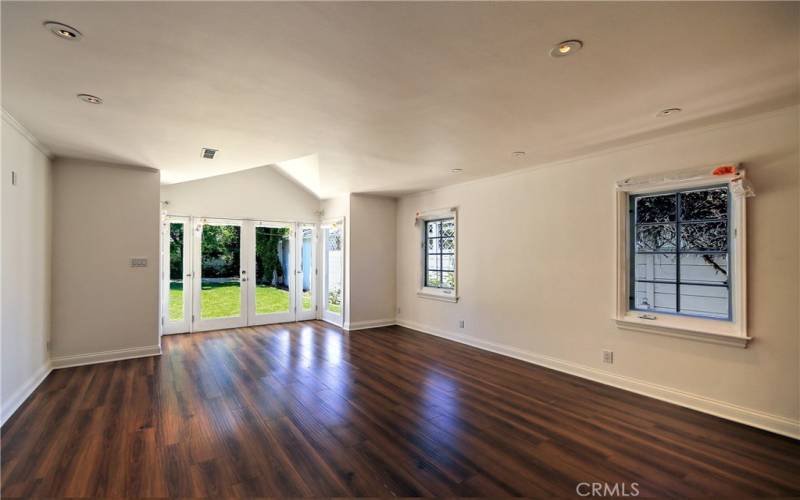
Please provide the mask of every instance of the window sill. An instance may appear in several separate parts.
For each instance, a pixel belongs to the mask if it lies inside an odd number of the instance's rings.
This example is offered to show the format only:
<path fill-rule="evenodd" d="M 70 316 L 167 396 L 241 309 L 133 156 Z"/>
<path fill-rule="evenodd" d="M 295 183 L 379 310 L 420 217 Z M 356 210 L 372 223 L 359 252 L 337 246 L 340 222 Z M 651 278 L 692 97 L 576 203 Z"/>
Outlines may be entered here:
<path fill-rule="evenodd" d="M 752 338 L 745 335 L 739 335 L 732 332 L 732 324 L 726 328 L 720 328 L 711 320 L 697 320 L 682 318 L 667 317 L 656 315 L 652 315 L 657 319 L 653 320 L 640 319 L 637 315 L 629 314 L 621 318 L 616 318 L 616 324 L 620 329 L 657 334 L 715 344 L 746 348 Z M 698 321 L 709 323 L 705 328 L 700 328 Z"/>
<path fill-rule="evenodd" d="M 458 302 L 459 297 L 454 293 L 447 293 L 425 289 L 417 291 L 417 296 L 423 298 L 437 300 L 441 301 L 454 303 Z"/>

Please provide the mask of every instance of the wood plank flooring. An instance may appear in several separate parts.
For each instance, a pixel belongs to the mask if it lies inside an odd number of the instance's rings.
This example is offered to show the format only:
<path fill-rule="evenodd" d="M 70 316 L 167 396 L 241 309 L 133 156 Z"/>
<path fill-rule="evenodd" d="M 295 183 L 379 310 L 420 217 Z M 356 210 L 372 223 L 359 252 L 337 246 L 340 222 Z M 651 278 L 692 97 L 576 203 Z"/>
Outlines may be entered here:
<path fill-rule="evenodd" d="M 380 328 L 348 333 L 320 321 L 163 337 L 163 356 L 55 370 L 2 428 L 2 496 L 191 497 L 324 496 L 575 496 L 579 482 L 635 485 L 642 496 L 707 497 L 800 496 L 800 442 L 399 327 Z"/>

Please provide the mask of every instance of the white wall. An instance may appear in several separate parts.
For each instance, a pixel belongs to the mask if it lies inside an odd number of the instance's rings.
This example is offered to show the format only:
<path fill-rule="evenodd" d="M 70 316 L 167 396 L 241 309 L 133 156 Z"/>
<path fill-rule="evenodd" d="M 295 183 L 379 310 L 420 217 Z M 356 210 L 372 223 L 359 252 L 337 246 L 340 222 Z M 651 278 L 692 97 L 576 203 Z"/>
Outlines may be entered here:
<path fill-rule="evenodd" d="M 47 345 L 50 329 L 50 293 L 51 271 L 50 265 L 51 219 L 50 201 L 51 181 L 51 168 L 49 159 L 14 119 L 3 113 L 2 130 L 2 268 L 2 317 L 0 333 L 0 346 L 2 422 L 6 420 L 49 372 L 49 360 Z M 11 171 L 17 172 L 18 180 L 16 186 L 11 185 Z"/>
<path fill-rule="evenodd" d="M 400 199 L 398 211 L 398 302 L 402 324 L 479 345 L 719 414 L 800 436 L 800 396 L 798 297 L 798 234 L 800 207 L 798 201 L 798 109 L 794 108 L 714 127 L 673 135 L 631 147 L 515 174 L 457 185 Z M 615 181 L 624 177 L 734 161 L 743 161 L 758 196 L 748 200 L 748 236 L 749 334 L 756 339 L 747 349 L 619 330 L 612 320 L 615 304 Z M 419 236 L 414 223 L 414 211 L 459 206 L 459 302 L 454 304 L 418 298 Z M 601 364 L 601 349 L 615 351 L 614 365 Z M 458 329 L 458 321 L 464 319 L 465 329 Z"/>
<path fill-rule="evenodd" d="M 159 173 L 155 171 L 104 163 L 59 158 L 53 164 L 53 237 L 52 352 L 54 366 L 141 355 L 159 353 Z M 149 265 L 143 268 L 130 268 L 130 257 L 146 257 Z"/>
<path fill-rule="evenodd" d="M 353 194 L 350 198 L 350 303 L 350 311 L 348 327 L 354 328 L 366 326 L 376 323 L 393 323 L 395 317 L 396 301 L 396 256 L 397 248 L 396 241 L 397 201 L 393 198 Z"/>
<path fill-rule="evenodd" d="M 258 219 L 294 222 L 315 222 L 319 220 L 320 201 L 314 195 L 280 173 L 273 166 L 266 166 L 229 174 L 188 182 L 161 186 L 161 200 L 170 202 L 166 209 L 169 214 L 212 217 Z"/>

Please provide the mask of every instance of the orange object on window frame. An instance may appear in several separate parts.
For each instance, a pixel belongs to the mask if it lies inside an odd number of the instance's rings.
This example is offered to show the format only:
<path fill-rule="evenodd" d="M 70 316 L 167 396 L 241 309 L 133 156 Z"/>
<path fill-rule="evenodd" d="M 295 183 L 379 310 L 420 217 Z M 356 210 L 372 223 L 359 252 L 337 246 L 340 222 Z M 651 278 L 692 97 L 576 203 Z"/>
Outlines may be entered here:
<path fill-rule="evenodd" d="M 723 175 L 736 174 L 737 170 L 736 166 L 730 165 L 717 166 L 713 171 L 711 175 L 719 176 Z"/>

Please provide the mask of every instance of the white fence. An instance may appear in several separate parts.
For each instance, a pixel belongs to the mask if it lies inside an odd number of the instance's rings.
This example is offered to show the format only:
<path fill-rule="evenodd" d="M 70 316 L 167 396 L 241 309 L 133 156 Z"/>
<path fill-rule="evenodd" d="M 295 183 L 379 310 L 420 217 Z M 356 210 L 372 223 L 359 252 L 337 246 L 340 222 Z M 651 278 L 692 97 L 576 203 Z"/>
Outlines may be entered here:
<path fill-rule="evenodd" d="M 719 255 L 708 256 L 717 267 L 711 264 L 703 255 L 689 254 L 682 254 L 680 268 L 681 285 L 680 290 L 681 311 L 690 314 L 713 317 L 725 318 L 728 314 L 728 288 L 721 286 L 702 286 L 705 285 L 721 285 L 726 283 L 728 279 L 727 256 Z M 636 308 L 668 312 L 674 312 L 677 304 L 676 288 L 674 284 L 639 282 L 636 286 L 635 296 Z M 674 255 L 654 254 L 637 254 L 636 259 L 636 279 L 652 281 L 675 281 L 677 273 L 676 259 Z"/>
<path fill-rule="evenodd" d="M 329 250 L 327 254 L 326 270 L 328 274 L 328 288 L 329 292 L 337 290 L 342 293 L 343 285 L 343 250 Z"/>

